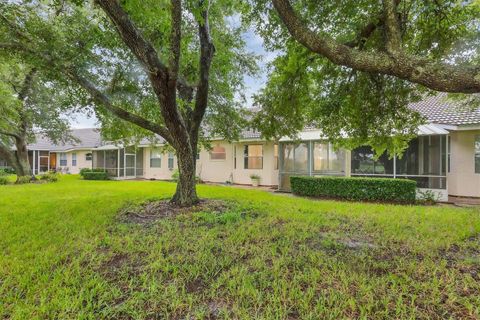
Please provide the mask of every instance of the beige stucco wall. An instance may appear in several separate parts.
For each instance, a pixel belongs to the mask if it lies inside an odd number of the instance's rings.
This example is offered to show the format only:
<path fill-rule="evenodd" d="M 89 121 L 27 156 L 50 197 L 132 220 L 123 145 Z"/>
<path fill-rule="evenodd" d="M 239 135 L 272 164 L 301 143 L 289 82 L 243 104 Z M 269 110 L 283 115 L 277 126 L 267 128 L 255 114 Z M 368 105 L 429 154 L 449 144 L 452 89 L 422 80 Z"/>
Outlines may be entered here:
<path fill-rule="evenodd" d="M 149 179 L 170 180 L 173 173 L 177 167 L 177 160 L 174 156 L 174 165 L 173 169 L 168 169 L 168 153 L 163 153 L 161 159 L 161 168 L 150 168 L 150 155 L 153 148 L 147 147 L 143 149 L 144 151 L 143 157 L 144 161 L 143 168 L 144 166 L 144 178 Z"/>
<path fill-rule="evenodd" d="M 474 157 L 475 149 L 474 147 L 475 135 L 480 135 L 480 130 L 473 130 L 471 131 L 456 131 L 450 133 L 451 138 L 450 173 L 447 174 L 448 191 L 449 195 L 475 197 L 480 197 L 480 174 L 475 174 L 475 166 Z"/>
<path fill-rule="evenodd" d="M 92 151 L 90 150 L 74 150 L 76 151 L 72 151 L 66 152 L 67 158 L 67 166 L 60 166 L 60 152 L 58 152 L 56 156 L 57 170 L 62 170 L 62 172 L 67 172 L 66 170 L 68 167 L 68 173 L 73 174 L 78 174 L 82 168 L 92 168 L 92 161 L 87 161 L 86 158 L 86 154 L 88 153 L 92 153 Z M 77 164 L 76 166 L 72 166 L 72 153 L 76 153 L 77 160 Z"/>
<path fill-rule="evenodd" d="M 220 146 L 225 148 L 226 156 L 225 160 L 216 160 L 210 158 L 210 152 L 204 148 L 200 152 L 200 157 L 197 161 L 197 175 L 204 181 L 209 182 L 222 183 L 229 181 L 238 184 L 251 184 L 250 174 L 256 174 L 261 177 L 260 184 L 269 186 L 278 185 L 278 170 L 274 169 L 275 158 L 274 157 L 274 144 L 270 142 L 251 142 L 231 143 L 224 141 L 215 141 L 211 143 L 212 146 Z M 144 149 L 144 166 L 145 170 L 144 178 L 149 179 L 171 179 L 171 175 L 177 167 L 176 158 L 174 159 L 175 165 L 174 170 L 168 170 L 168 155 L 164 154 L 161 161 L 161 168 L 150 168 L 150 156 L 151 148 L 148 147 Z M 263 169 L 254 170 L 254 169 L 244 169 L 244 144 L 259 144 L 263 145 Z M 237 157 L 237 165 L 234 169 L 234 149 Z"/>

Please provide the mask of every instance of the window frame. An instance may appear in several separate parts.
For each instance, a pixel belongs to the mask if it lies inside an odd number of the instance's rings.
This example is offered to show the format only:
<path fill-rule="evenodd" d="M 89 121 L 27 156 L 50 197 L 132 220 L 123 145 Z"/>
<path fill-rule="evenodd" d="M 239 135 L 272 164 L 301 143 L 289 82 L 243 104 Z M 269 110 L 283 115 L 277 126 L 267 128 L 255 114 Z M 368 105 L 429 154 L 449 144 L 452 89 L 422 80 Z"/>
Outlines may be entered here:
<path fill-rule="evenodd" d="M 158 148 L 152 148 L 151 150 L 150 148 L 149 163 L 150 168 L 160 168 L 163 166 L 161 165 L 162 159 L 162 153 L 160 149 Z M 159 160 L 159 165 L 152 165 L 152 160 Z M 158 157 L 153 157 L 154 154 L 158 153 Z"/>
<path fill-rule="evenodd" d="M 278 144 L 274 144 L 273 148 L 274 156 L 274 165 L 273 169 L 275 170 L 279 170 L 279 146 Z"/>
<path fill-rule="evenodd" d="M 78 153 L 75 152 L 71 153 L 72 159 L 72 167 L 76 167 L 77 165 L 77 154 Z"/>
<path fill-rule="evenodd" d="M 93 159 L 93 153 L 91 152 L 87 153 L 85 155 L 85 161 L 92 161 Z"/>
<path fill-rule="evenodd" d="M 63 152 L 62 152 L 60 153 L 59 154 L 59 165 L 60 167 L 64 167 L 68 166 L 68 162 L 67 153 Z"/>
<path fill-rule="evenodd" d="M 169 152 L 168 155 L 168 168 L 169 170 L 173 170 L 174 168 L 174 154 L 171 152 Z"/>
<path fill-rule="evenodd" d="M 243 157 L 244 161 L 244 169 L 247 170 L 263 170 L 264 166 L 264 145 L 262 144 L 245 144 L 244 147 L 244 153 Z M 248 150 L 250 146 L 256 146 L 261 147 L 261 156 L 250 156 Z M 261 164 L 260 168 L 251 168 L 248 166 L 249 162 L 249 158 L 258 158 L 261 160 Z"/>
<path fill-rule="evenodd" d="M 226 161 L 227 156 L 226 155 L 226 149 L 225 147 L 220 145 L 221 144 L 217 144 L 216 146 L 211 149 L 209 153 L 210 157 L 210 161 Z M 224 155 L 223 158 L 214 159 L 212 158 L 212 154 L 222 154 Z M 222 148 L 223 150 L 223 152 L 213 152 L 213 149 L 217 147 L 218 148 Z"/>
<path fill-rule="evenodd" d="M 475 174 L 480 174 L 480 163 L 477 165 L 477 158 L 479 159 L 479 163 L 480 162 L 480 135 L 476 134 L 474 138 L 474 170 Z"/>

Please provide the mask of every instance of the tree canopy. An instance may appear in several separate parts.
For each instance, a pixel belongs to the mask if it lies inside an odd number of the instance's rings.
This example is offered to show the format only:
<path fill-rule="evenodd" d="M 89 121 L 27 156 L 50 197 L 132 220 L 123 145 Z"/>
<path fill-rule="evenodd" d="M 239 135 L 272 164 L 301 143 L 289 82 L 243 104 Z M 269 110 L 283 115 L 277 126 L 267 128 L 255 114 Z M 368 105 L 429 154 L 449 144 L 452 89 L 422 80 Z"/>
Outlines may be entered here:
<path fill-rule="evenodd" d="M 235 137 L 239 132 L 241 121 L 231 121 L 239 118 L 238 113 L 242 107 L 235 99 L 235 93 L 243 90 L 243 74 L 256 72 L 255 56 L 247 52 L 241 36 L 245 26 L 235 22 L 234 17 L 245 8 L 239 3 L 230 1 L 187 0 L 137 1 L 98 0 L 94 2 L 72 1 L 19 1 L 12 3 L 2 4 L 0 49 L 20 55 L 52 77 L 67 84 L 84 106 L 93 106 L 107 137 L 115 138 L 142 137 L 146 135 L 162 137 L 176 150 L 180 172 L 180 185 L 191 184 L 189 200 L 195 203 L 194 182 L 194 169 L 196 149 L 207 126 L 211 134 L 220 132 L 227 137 Z M 188 180 L 182 178 L 187 170 Z M 208 125 L 202 125 L 204 118 Z"/>
<path fill-rule="evenodd" d="M 428 94 L 433 94 L 432 90 L 469 93 L 480 91 L 480 79 L 478 63 L 480 5 L 476 2 L 461 2 L 450 0 L 429 1 L 401 0 L 377 2 L 363 1 L 320 2 L 309 0 L 260 0 L 252 2 L 251 17 L 269 49 L 279 51 L 280 55 L 271 65 L 271 72 L 267 85 L 256 98 L 256 103 L 262 108 L 255 121 L 266 136 L 272 138 L 284 135 L 294 135 L 306 125 L 319 127 L 330 140 L 351 147 L 369 143 L 379 152 L 386 150 L 401 152 L 406 146 L 406 142 L 416 134 L 418 124 L 422 123 L 421 117 L 408 108 L 408 103 L 419 99 Z"/>
<path fill-rule="evenodd" d="M 58 83 L 54 83 L 46 79 L 36 69 L 20 60 L 7 57 L 0 55 L 0 112 L 2 116 L 0 120 L 0 153 L 16 171 L 18 176 L 30 175 L 30 167 L 26 150 L 26 144 L 35 141 L 36 134 L 40 134 L 56 142 L 72 140 L 70 133 L 65 103 L 62 87 Z"/>

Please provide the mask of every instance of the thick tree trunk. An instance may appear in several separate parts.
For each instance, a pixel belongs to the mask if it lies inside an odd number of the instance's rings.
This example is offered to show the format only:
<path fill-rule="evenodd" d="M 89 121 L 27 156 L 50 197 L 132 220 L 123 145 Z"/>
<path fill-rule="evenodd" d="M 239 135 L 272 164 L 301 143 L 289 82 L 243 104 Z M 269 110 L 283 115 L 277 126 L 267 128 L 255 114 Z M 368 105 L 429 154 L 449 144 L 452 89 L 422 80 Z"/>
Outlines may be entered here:
<path fill-rule="evenodd" d="M 185 148 L 179 152 L 177 149 L 177 155 L 179 174 L 179 179 L 177 185 L 176 191 L 174 195 L 171 200 L 171 202 L 179 206 L 190 206 L 196 204 L 199 200 L 196 191 L 196 155 L 189 148 Z"/>
<path fill-rule="evenodd" d="M 18 178 L 24 176 L 32 176 L 32 173 L 29 161 L 28 154 L 27 145 L 24 138 L 17 138 L 15 139 L 16 149 L 16 154 L 15 156 L 16 164 L 14 167 L 16 171 L 17 177 Z"/>

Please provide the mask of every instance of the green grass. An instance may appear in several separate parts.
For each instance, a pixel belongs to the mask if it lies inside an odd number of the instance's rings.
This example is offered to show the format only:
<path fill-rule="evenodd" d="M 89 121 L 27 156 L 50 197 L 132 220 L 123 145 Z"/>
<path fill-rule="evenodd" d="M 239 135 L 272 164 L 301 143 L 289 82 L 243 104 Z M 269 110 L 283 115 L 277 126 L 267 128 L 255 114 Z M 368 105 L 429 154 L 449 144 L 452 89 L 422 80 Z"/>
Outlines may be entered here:
<path fill-rule="evenodd" d="M 170 197 L 176 185 L 166 182 L 134 181 L 84 181 L 75 176 L 64 176 L 58 183 L 0 186 L 0 319 L 91 319 L 108 318 L 161 319 L 234 318 L 253 319 L 424 318 L 480 318 L 480 210 L 445 206 L 425 207 L 326 201 L 316 201 L 260 191 L 202 185 L 197 188 L 201 197 L 223 199 L 233 203 L 232 209 L 222 214 L 207 212 L 185 214 L 144 225 L 125 222 L 117 218 L 118 210 L 127 204 Z"/>

